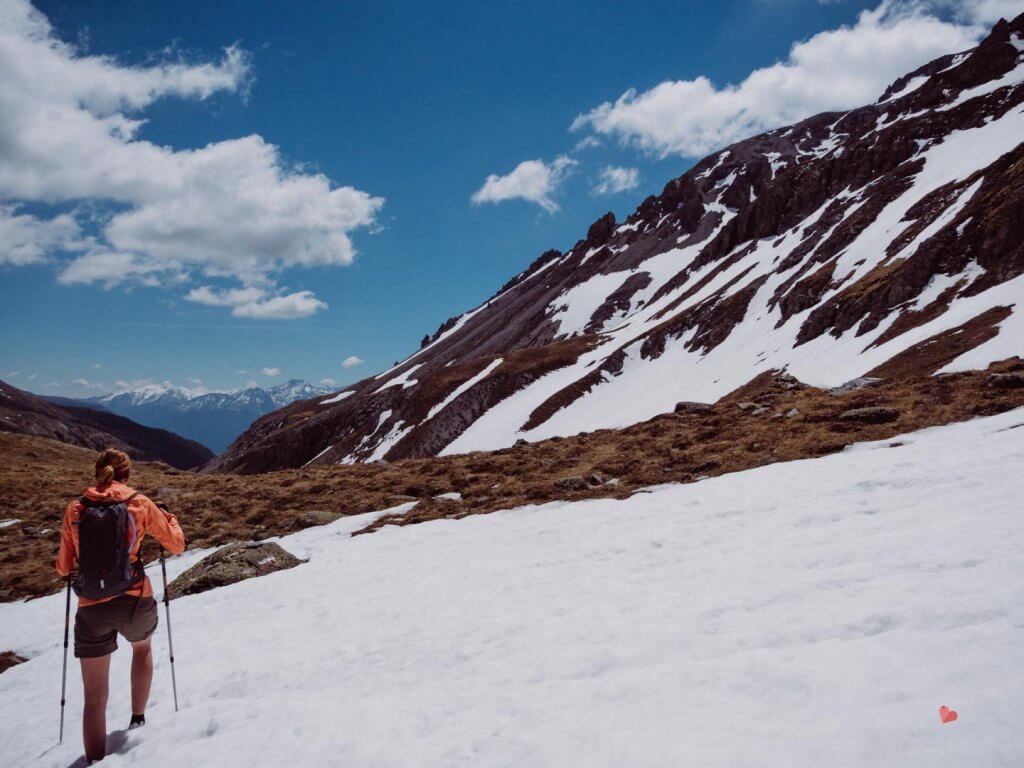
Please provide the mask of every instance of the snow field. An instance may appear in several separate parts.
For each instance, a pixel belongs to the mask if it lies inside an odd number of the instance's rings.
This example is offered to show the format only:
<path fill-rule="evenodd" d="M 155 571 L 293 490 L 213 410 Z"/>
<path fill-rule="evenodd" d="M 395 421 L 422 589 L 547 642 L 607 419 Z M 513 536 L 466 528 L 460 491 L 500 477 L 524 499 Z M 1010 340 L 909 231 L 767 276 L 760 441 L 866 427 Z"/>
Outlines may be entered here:
<path fill-rule="evenodd" d="M 1023 524 L 1024 408 L 1006 414 L 861 445 L 822 459 L 774 465 L 687 485 L 657 487 L 628 499 L 559 503 L 348 537 L 368 519 L 347 519 L 280 539 L 285 547 L 310 562 L 293 569 L 172 602 L 181 712 L 172 711 L 163 624 L 155 639 L 156 676 L 148 725 L 103 765 L 475 766 L 900 766 L 1018 766 L 1024 763 L 1024 710 L 1020 705 L 1020 671 L 1024 666 Z M 0 738 L 4 765 L 68 766 L 81 752 L 77 734 L 82 699 L 75 667 L 71 668 L 66 743 L 55 749 L 63 596 L 22 603 L 0 605 L 0 646 L 35 658 L 0 675 Z M 113 729 L 128 721 L 128 652 L 115 654 L 109 718 Z M 939 724 L 941 704 L 959 711 L 958 722 Z M 176 572 L 203 554 L 189 553 L 172 564 Z"/>

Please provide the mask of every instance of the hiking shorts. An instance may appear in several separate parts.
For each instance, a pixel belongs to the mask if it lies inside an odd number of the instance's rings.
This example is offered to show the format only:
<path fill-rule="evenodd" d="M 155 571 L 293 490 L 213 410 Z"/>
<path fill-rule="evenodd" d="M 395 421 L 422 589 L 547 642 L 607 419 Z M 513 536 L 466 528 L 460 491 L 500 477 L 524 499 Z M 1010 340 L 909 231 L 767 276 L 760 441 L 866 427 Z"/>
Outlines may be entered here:
<path fill-rule="evenodd" d="M 131 643 L 143 641 L 153 635 L 158 623 L 158 605 L 152 596 L 142 597 L 123 595 L 105 602 L 80 608 L 76 612 L 74 630 L 74 653 L 76 658 L 93 658 L 108 655 L 117 649 L 117 633 L 121 635 Z"/>

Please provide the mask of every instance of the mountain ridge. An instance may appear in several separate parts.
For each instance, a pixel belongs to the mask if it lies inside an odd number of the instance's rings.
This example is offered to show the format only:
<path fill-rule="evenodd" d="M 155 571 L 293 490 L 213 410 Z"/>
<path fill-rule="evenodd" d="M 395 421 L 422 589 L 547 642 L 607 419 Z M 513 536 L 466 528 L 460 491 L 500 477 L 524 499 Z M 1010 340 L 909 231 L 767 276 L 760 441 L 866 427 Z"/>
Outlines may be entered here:
<path fill-rule="evenodd" d="M 254 386 L 225 391 L 210 391 L 200 388 L 179 387 L 166 383 L 153 383 L 100 396 L 72 402 L 65 398 L 59 400 L 79 407 L 104 409 L 149 426 L 170 430 L 201 443 L 217 453 L 223 450 L 256 419 L 298 400 L 329 394 L 329 390 L 315 386 L 301 379 L 291 379 L 285 383 L 266 388 Z"/>
<path fill-rule="evenodd" d="M 1021 353 L 1024 317 L 1013 309 L 1024 294 L 1024 108 L 1024 20 L 1000 21 L 976 48 L 940 57 L 897 79 L 875 103 L 843 112 L 826 113 L 741 141 L 708 156 L 648 198 L 622 223 L 607 213 L 568 251 L 547 250 L 481 306 L 444 322 L 415 353 L 391 369 L 359 382 L 333 397 L 296 403 L 257 420 L 208 470 L 255 472 L 282 467 L 370 461 L 503 448 L 515 442 L 623 426 L 670 411 L 677 400 L 712 401 L 769 369 L 788 369 L 803 381 L 829 387 L 863 375 L 894 377 L 976 368 Z"/>
<path fill-rule="evenodd" d="M 190 469 L 205 465 L 214 455 L 206 446 L 167 430 L 141 425 L 127 418 L 110 412 L 71 405 L 58 405 L 0 380 L 0 431 L 49 438 L 71 445 L 96 450 L 112 447 L 127 451 L 135 460 L 152 461 L 157 460 L 179 469 Z"/>

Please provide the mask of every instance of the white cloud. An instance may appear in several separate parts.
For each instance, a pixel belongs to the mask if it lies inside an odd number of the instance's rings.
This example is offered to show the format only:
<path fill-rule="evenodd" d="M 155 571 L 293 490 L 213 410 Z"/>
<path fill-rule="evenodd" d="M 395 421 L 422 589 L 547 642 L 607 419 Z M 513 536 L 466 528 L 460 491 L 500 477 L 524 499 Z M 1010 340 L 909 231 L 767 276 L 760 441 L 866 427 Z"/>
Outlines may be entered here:
<path fill-rule="evenodd" d="M 269 295 L 266 290 L 254 286 L 218 291 L 208 286 L 201 286 L 189 292 L 186 296 L 186 300 L 208 306 L 231 307 L 233 316 L 257 319 L 295 319 L 309 316 L 328 307 L 326 303 L 316 298 L 311 291 L 300 291 L 289 294 Z"/>
<path fill-rule="evenodd" d="M 660 157 L 670 155 L 699 156 L 760 132 L 792 123 L 822 111 L 842 110 L 874 101 L 892 81 L 933 58 L 973 46 L 985 30 L 972 22 L 989 13 L 984 2 L 967 3 L 961 13 L 964 23 L 945 21 L 928 13 L 936 3 L 908 2 L 883 2 L 877 9 L 861 12 L 855 25 L 826 31 L 793 45 L 786 60 L 750 73 L 740 84 L 718 87 L 703 75 L 692 80 L 665 81 L 646 91 L 628 90 L 614 102 L 605 103 L 573 120 L 572 130 L 588 129 Z"/>
<path fill-rule="evenodd" d="M 59 278 L 63 284 L 99 283 L 109 287 L 125 282 L 152 285 L 181 282 L 193 275 L 236 279 L 245 286 L 262 284 L 286 268 L 348 265 L 354 257 L 350 232 L 372 224 L 383 200 L 285 162 L 277 148 L 256 134 L 181 151 L 137 138 L 147 108 L 160 99 L 172 97 L 204 100 L 219 92 L 244 92 L 252 76 L 248 54 L 236 46 L 228 47 L 219 61 L 198 64 L 168 57 L 149 67 L 124 66 L 112 57 L 86 55 L 57 38 L 48 20 L 25 0 L 4 0 L 0 5 L 0 177 L 0 253 L 12 263 L 33 263 L 71 248 L 82 252 L 62 269 Z M 45 219 L 18 212 L 16 203 L 79 204 L 84 200 L 97 212 L 98 236 L 82 239 L 76 215 L 64 213 Z M 245 311 L 278 318 L 282 302 L 310 310 L 311 300 L 293 298 Z"/>
<path fill-rule="evenodd" d="M 521 199 L 538 204 L 550 213 L 557 211 L 559 207 L 552 197 L 577 162 L 565 156 L 559 156 L 550 164 L 538 159 L 521 162 L 512 172 L 503 176 L 490 174 L 482 187 L 474 193 L 471 199 L 474 204 L 496 203 L 514 199 Z"/>
<path fill-rule="evenodd" d="M 261 372 L 263 376 L 268 377 L 278 377 L 281 373 L 281 369 L 277 367 L 264 367 Z"/>
<path fill-rule="evenodd" d="M 337 386 L 338 382 L 332 378 L 326 377 L 320 380 L 320 385 L 326 387 L 333 387 Z"/>
<path fill-rule="evenodd" d="M 102 364 L 101 363 L 97 363 L 93 365 L 93 369 L 95 369 L 97 370 L 102 368 Z"/>
<path fill-rule="evenodd" d="M 20 371 L 11 371 L 6 374 L 6 378 L 11 379 L 16 378 L 20 375 Z"/>
<path fill-rule="evenodd" d="M 101 390 L 105 388 L 103 384 L 95 382 L 92 382 L 83 378 L 76 378 L 72 383 L 84 388 L 92 390 Z"/>
<path fill-rule="evenodd" d="M 593 188 L 593 193 L 597 195 L 609 195 L 631 190 L 637 187 L 639 183 L 639 170 L 635 168 L 628 168 L 612 166 L 607 166 L 600 171 L 600 182 Z"/>
<path fill-rule="evenodd" d="M 191 377 L 186 377 L 185 380 L 194 386 L 199 386 L 203 385 L 203 381 L 201 378 Z"/>
<path fill-rule="evenodd" d="M 968 24 L 983 24 L 990 25 L 1001 19 L 1011 20 L 1024 11 L 1024 3 L 1020 0 L 932 0 L 925 4 L 934 7 L 944 7 L 952 9 L 957 18 Z"/>
<path fill-rule="evenodd" d="M 73 216 L 66 214 L 58 215 L 46 221 L 33 215 L 19 212 L 19 206 L 0 204 L 0 266 L 22 266 L 40 263 L 47 259 L 48 254 L 58 249 L 70 250 L 83 248 L 85 244 L 82 238 L 81 229 Z"/>
<path fill-rule="evenodd" d="M 572 150 L 574 152 L 579 152 L 584 150 L 601 146 L 602 142 L 594 136 L 586 136 L 577 141 Z"/>
<path fill-rule="evenodd" d="M 36 379 L 39 375 L 36 373 L 32 373 L 27 376 L 27 379 L 31 381 Z"/>
<path fill-rule="evenodd" d="M 344 360 L 340 364 L 342 368 L 347 369 L 353 368 L 358 366 L 364 363 L 365 361 L 357 356 L 353 355 L 348 357 Z"/>

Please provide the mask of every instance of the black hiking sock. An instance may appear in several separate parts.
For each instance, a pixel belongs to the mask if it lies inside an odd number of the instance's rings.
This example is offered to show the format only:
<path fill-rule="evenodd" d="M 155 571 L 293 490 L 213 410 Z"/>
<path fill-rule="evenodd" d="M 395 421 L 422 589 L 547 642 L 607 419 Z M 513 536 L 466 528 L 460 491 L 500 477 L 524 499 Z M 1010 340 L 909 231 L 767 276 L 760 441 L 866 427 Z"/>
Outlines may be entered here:
<path fill-rule="evenodd" d="M 129 726 L 129 730 L 131 730 L 145 725 L 145 714 L 133 714 Z"/>

